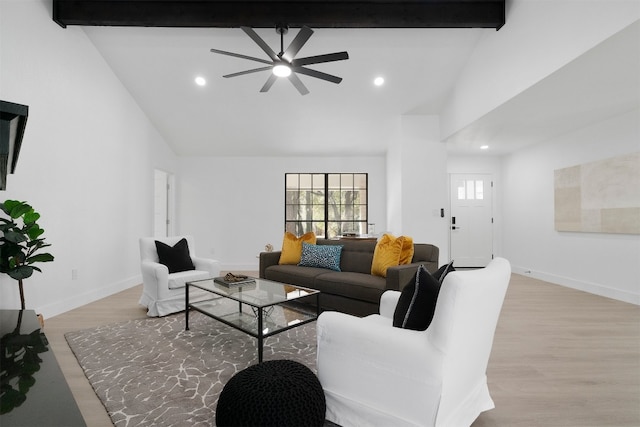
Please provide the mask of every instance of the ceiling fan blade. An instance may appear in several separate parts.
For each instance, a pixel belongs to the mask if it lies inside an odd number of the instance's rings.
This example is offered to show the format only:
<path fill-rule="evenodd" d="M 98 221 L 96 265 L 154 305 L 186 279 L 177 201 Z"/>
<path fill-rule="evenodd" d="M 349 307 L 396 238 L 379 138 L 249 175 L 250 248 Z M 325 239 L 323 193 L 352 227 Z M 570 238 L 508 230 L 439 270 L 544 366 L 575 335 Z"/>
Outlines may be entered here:
<path fill-rule="evenodd" d="M 287 48 L 283 55 L 283 58 L 288 61 L 291 62 L 295 56 L 309 39 L 313 33 L 313 30 L 306 26 L 303 26 Z"/>
<path fill-rule="evenodd" d="M 348 53 L 345 51 L 342 52 L 327 54 L 295 59 L 291 61 L 292 66 L 301 66 L 320 63 L 330 62 L 344 60 L 349 59 Z"/>
<path fill-rule="evenodd" d="M 278 78 L 276 75 L 272 74 L 271 74 L 261 89 L 260 92 L 267 92 L 275 82 Z"/>
<path fill-rule="evenodd" d="M 313 77 L 317 78 L 337 84 L 341 82 L 342 78 L 315 70 L 302 67 L 294 67 L 293 70 L 294 72 L 307 75 Z"/>
<path fill-rule="evenodd" d="M 273 61 L 279 61 L 279 59 L 275 52 L 269 47 L 266 43 L 252 28 L 244 26 L 240 28 L 258 45 Z"/>
<path fill-rule="evenodd" d="M 272 64 L 272 62 L 267 60 L 262 59 L 244 55 L 231 52 L 224 51 L 216 49 L 210 49 L 211 52 L 239 58 L 250 60 L 267 64 Z"/>
<path fill-rule="evenodd" d="M 309 91 L 299 78 L 295 73 L 293 73 L 287 77 L 290 81 L 295 87 L 299 92 L 301 95 L 305 95 L 309 93 Z"/>
<path fill-rule="evenodd" d="M 225 78 L 229 78 L 243 75 L 258 72 L 267 70 L 272 69 L 272 65 L 267 67 L 262 67 L 254 69 L 244 71 L 225 75 L 222 76 Z"/>

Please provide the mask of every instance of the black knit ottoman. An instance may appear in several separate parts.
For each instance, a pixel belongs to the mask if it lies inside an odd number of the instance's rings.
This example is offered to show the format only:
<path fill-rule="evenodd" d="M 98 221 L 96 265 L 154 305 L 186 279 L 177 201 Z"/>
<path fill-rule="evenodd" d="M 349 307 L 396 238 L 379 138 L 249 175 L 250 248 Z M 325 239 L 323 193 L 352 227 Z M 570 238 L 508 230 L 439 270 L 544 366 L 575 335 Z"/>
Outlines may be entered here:
<path fill-rule="evenodd" d="M 326 405 L 324 393 L 320 383 L 315 374 L 308 368 L 300 363 L 290 360 L 272 360 L 250 366 L 234 375 L 227 383 L 220 394 L 216 410 L 216 425 L 220 427 L 243 426 L 323 426 L 325 418 Z"/>

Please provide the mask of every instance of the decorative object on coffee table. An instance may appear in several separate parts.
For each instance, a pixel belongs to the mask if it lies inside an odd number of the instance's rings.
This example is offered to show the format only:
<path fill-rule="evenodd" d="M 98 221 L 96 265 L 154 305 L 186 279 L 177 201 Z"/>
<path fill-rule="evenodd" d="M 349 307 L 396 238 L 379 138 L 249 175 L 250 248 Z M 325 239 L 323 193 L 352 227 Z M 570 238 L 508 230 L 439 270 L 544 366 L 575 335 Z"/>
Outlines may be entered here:
<path fill-rule="evenodd" d="M 229 426 L 323 426 L 325 418 L 326 405 L 324 393 L 317 377 L 309 368 L 298 362 L 290 360 L 272 360 L 251 366 L 239 372 L 228 381 L 221 392 L 216 409 L 216 425 L 220 427 Z"/>
<path fill-rule="evenodd" d="M 251 283 L 255 283 L 255 279 L 251 277 L 244 275 L 237 275 L 230 272 L 222 277 L 218 277 L 214 278 L 214 282 L 229 286 L 247 284 Z"/>

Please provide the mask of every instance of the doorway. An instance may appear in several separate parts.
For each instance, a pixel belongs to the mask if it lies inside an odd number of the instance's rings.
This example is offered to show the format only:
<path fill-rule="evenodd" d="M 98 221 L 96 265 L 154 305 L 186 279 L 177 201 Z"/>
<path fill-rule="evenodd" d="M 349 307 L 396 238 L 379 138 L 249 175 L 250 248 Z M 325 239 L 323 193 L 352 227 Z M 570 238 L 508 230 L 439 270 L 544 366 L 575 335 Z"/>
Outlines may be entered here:
<path fill-rule="evenodd" d="M 154 237 L 166 237 L 173 234 L 173 222 L 172 218 L 174 194 L 173 191 L 173 175 L 163 171 L 155 169 L 154 172 Z"/>
<path fill-rule="evenodd" d="M 485 267 L 493 257 L 493 184 L 492 175 L 486 174 L 450 174 L 450 259 L 454 260 L 454 267 Z"/>

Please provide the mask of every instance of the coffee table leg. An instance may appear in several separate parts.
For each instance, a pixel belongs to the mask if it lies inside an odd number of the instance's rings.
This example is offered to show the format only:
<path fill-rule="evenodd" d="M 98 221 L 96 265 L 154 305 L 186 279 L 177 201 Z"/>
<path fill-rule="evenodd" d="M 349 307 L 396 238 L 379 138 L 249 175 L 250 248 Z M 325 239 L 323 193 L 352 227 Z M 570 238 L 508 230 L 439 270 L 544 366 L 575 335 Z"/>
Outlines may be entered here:
<path fill-rule="evenodd" d="M 262 363 L 263 359 L 263 314 L 262 310 L 263 310 L 260 306 L 258 309 L 258 353 L 259 363 Z"/>
<path fill-rule="evenodd" d="M 188 282 L 185 287 L 185 330 L 189 330 L 189 287 Z"/>

